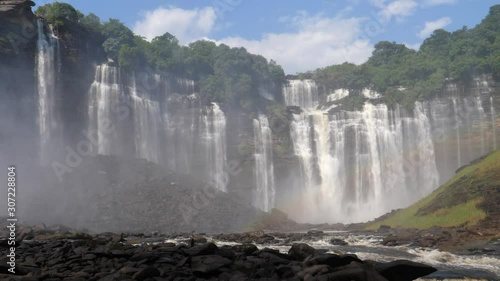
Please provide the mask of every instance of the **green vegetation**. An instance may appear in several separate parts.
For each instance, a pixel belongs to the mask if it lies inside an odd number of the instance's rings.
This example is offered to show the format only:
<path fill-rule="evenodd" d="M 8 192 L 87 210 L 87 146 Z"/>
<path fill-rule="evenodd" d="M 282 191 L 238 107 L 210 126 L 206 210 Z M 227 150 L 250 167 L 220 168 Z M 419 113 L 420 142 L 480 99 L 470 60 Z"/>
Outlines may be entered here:
<path fill-rule="evenodd" d="M 156 37 L 150 43 L 140 36 L 134 35 L 132 31 L 116 18 L 103 23 L 95 14 L 84 15 L 68 4 L 55 2 L 40 7 L 35 11 L 36 15 L 45 18 L 55 27 L 57 32 L 69 32 L 71 26 L 82 28 L 96 38 L 109 58 L 126 70 L 140 70 L 146 68 L 153 69 L 159 72 L 172 74 L 176 76 L 190 78 L 198 81 L 206 102 L 218 102 L 239 105 L 243 110 L 254 111 L 258 106 L 259 86 L 277 83 L 282 83 L 285 78 L 283 69 L 273 60 L 269 61 L 262 56 L 248 53 L 245 48 L 232 48 L 223 44 L 217 45 L 213 42 L 207 41 L 197 41 L 182 47 L 176 37 L 169 33 Z"/>
<path fill-rule="evenodd" d="M 337 88 L 360 89 L 366 87 L 370 87 L 384 95 L 384 99 L 387 104 L 392 105 L 397 103 L 408 106 L 412 106 L 416 100 L 424 99 L 439 93 L 446 79 L 468 81 L 474 74 L 492 73 L 496 80 L 500 80 L 500 5 L 491 6 L 488 16 L 478 25 L 472 29 L 465 27 L 454 32 L 448 32 L 441 29 L 437 30 L 428 38 L 424 41 L 419 51 L 409 49 L 403 44 L 392 42 L 383 41 L 376 44 L 372 55 L 366 63 L 358 66 L 348 63 L 321 68 L 309 73 L 299 74 L 299 77 L 310 77 L 331 88 Z M 402 86 L 406 90 L 398 90 Z"/>
<path fill-rule="evenodd" d="M 95 37 L 109 58 L 125 69 L 138 70 L 146 67 L 199 81 L 200 88 L 207 102 L 213 101 L 237 105 L 244 110 L 251 111 L 257 108 L 262 109 L 258 101 L 259 86 L 281 83 L 285 78 L 283 69 L 274 61 L 261 56 L 248 53 L 244 48 L 231 48 L 223 44 L 218 45 L 210 41 L 197 41 L 182 47 L 176 37 L 169 33 L 156 37 L 150 42 L 135 34 L 116 18 L 103 23 L 95 14 L 84 15 L 67 3 L 53 2 L 40 7 L 36 10 L 36 14 L 47 19 L 60 32 L 68 31 L 70 26 L 79 26 Z M 447 79 L 466 81 L 476 74 L 492 73 L 495 79 L 500 80 L 500 5 L 491 6 L 488 16 L 473 29 L 463 28 L 454 32 L 448 32 L 441 29 L 436 31 L 424 41 L 419 51 L 415 51 L 395 42 L 382 41 L 376 44 L 372 55 L 367 62 L 359 66 L 348 63 L 321 68 L 311 72 L 297 74 L 299 78 L 311 78 L 331 88 L 346 88 L 357 91 L 368 86 L 383 94 L 383 100 L 389 105 L 400 104 L 411 108 L 416 100 L 422 100 L 441 92 L 443 84 Z M 363 97 L 358 95 L 345 100 L 347 109 L 358 108 L 364 101 Z"/>
<path fill-rule="evenodd" d="M 70 5 L 66 3 L 56 2 L 52 3 L 49 3 L 43 6 L 41 6 L 35 11 L 36 15 L 40 16 L 46 19 L 57 28 L 58 27 L 64 27 L 65 25 L 74 24 L 78 22 L 80 13 L 74 8 Z"/>
<path fill-rule="evenodd" d="M 405 209 L 398 210 L 386 217 L 376 220 L 368 225 L 367 229 L 376 229 L 383 225 L 388 225 L 392 227 L 411 228 L 425 229 L 434 226 L 441 226 L 445 227 L 458 226 L 463 224 L 474 225 L 487 218 L 494 213 L 500 199 L 500 195 L 496 189 L 500 186 L 500 151 L 496 151 L 477 163 L 464 167 L 450 180 L 425 198 Z M 489 218 L 493 220 L 497 218 Z"/>

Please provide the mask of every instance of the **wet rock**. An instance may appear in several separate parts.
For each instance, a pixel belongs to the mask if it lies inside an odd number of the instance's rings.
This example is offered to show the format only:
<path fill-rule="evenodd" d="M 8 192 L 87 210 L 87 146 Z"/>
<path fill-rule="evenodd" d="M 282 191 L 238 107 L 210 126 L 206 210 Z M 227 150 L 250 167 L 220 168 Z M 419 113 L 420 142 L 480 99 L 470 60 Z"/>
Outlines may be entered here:
<path fill-rule="evenodd" d="M 309 235 L 323 235 L 324 233 L 323 231 L 319 230 L 310 230 L 306 233 Z"/>
<path fill-rule="evenodd" d="M 341 255 L 343 256 L 332 254 L 324 254 L 322 255 L 316 256 L 305 260 L 304 263 L 306 266 L 310 266 L 314 265 L 319 264 L 327 265 L 333 268 L 341 266 L 345 266 L 353 262 L 363 263 L 357 256 L 353 255 Z"/>
<path fill-rule="evenodd" d="M 192 238 L 195 245 L 198 244 L 205 244 L 207 243 L 207 239 L 204 236 L 200 235 L 194 235 Z"/>
<path fill-rule="evenodd" d="M 215 244 L 211 243 L 206 243 L 208 244 L 198 245 L 191 248 L 185 249 L 184 248 L 184 253 L 191 256 L 210 255 L 212 255 L 216 253 L 218 249 L 218 248 Z"/>
<path fill-rule="evenodd" d="M 354 255 L 342 255 L 328 254 L 302 243 L 293 244 L 288 254 L 281 253 L 277 250 L 268 248 L 259 249 L 253 244 L 217 247 L 213 242 L 189 247 L 181 243 L 177 245 L 171 243 L 149 244 L 139 242 L 136 246 L 128 245 L 113 240 L 114 234 L 100 234 L 84 240 L 69 240 L 57 238 L 41 241 L 22 242 L 18 247 L 19 251 L 18 277 L 22 280 L 33 277 L 37 280 L 122 280 L 194 280 L 199 279 L 222 280 L 354 280 L 389 281 L 396 280 L 405 281 L 415 277 L 420 277 L 434 270 L 432 267 L 406 261 L 398 261 L 390 263 L 364 262 Z M 267 237 L 264 232 L 235 234 L 234 237 Z M 282 237 L 307 237 L 311 234 L 301 233 L 296 235 L 288 234 L 276 234 Z M 189 238 L 191 234 L 180 234 L 180 239 Z M 0 276 L 7 268 L 0 264 Z M 149 241 L 150 237 L 143 235 L 141 241 Z"/>
<path fill-rule="evenodd" d="M 387 279 L 376 271 L 376 270 L 369 266 L 356 262 L 351 262 L 350 264 L 341 268 L 336 269 L 337 271 L 320 276 L 315 280 L 324 281 L 330 280 L 341 281 L 350 281 L 354 280 L 359 281 L 388 281 Z"/>
<path fill-rule="evenodd" d="M 416 279 L 430 274 L 436 271 L 437 269 L 431 266 L 419 263 L 403 260 L 398 260 L 392 262 L 384 263 L 375 265 L 375 269 L 389 281 L 408 281 Z"/>
<path fill-rule="evenodd" d="M 344 246 L 349 244 L 345 241 L 341 239 L 337 238 L 333 238 L 330 240 L 330 244 L 340 246 Z"/>
<path fill-rule="evenodd" d="M 142 269 L 133 275 L 132 278 L 134 280 L 144 280 L 148 278 L 156 277 L 160 276 L 160 272 L 157 268 L 149 266 L 147 267 Z"/>
<path fill-rule="evenodd" d="M 194 274 L 200 277 L 207 276 L 207 274 L 212 273 L 223 267 L 228 266 L 232 264 L 231 260 L 221 257 L 217 255 L 206 255 L 204 256 L 196 256 L 191 259 L 191 268 Z"/>
<path fill-rule="evenodd" d="M 380 225 L 378 231 L 381 232 L 387 232 L 391 230 L 392 228 L 390 226 L 386 225 Z"/>
<path fill-rule="evenodd" d="M 292 258 L 298 260 L 302 261 L 308 257 L 314 255 L 315 251 L 315 249 L 308 245 L 304 243 L 295 243 L 297 244 L 293 244 L 288 253 Z"/>
<path fill-rule="evenodd" d="M 310 280 L 310 279 L 320 275 L 323 275 L 330 272 L 332 270 L 329 266 L 325 265 L 315 265 L 308 267 L 297 273 L 297 276 L 302 279 L 306 280 Z"/>
<path fill-rule="evenodd" d="M 259 250 L 256 245 L 250 244 L 245 244 L 241 245 L 236 245 L 231 248 L 237 252 L 241 252 L 247 254 L 245 255 L 250 255 L 255 252 Z"/>

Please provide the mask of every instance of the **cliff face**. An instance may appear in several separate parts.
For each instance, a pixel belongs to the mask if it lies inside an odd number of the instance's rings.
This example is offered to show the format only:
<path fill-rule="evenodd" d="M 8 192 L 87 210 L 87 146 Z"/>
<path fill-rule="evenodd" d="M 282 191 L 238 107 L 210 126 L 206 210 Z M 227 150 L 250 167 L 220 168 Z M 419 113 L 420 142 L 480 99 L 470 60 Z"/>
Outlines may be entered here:
<path fill-rule="evenodd" d="M 0 1 L 0 34 L 3 34 L 0 38 L 0 48 L 3 61 L 8 61 L 14 59 L 18 59 L 18 57 L 33 58 L 37 34 L 36 20 L 31 8 L 35 3 L 31 1 L 19 0 L 10 0 L 6 1 Z"/>
<path fill-rule="evenodd" d="M 36 126 L 34 112 L 35 102 L 33 98 L 35 87 L 34 61 L 36 52 L 37 32 L 36 20 L 30 8 L 35 4 L 30 1 L 0 1 L 0 96 L 2 100 L 0 107 L 2 114 L 0 138 L 5 145 L 0 151 L 0 162 L 7 161 L 6 159 L 16 160 L 15 152 L 18 143 L 23 142 L 24 151 L 32 150 L 28 153 L 36 156 L 35 142 L 34 144 Z"/>
<path fill-rule="evenodd" d="M 263 209 L 277 207 L 287 212 L 291 218 L 309 222 L 342 221 L 347 222 L 374 217 L 370 204 L 376 204 L 381 213 L 396 207 L 389 204 L 410 201 L 437 187 L 438 177 L 441 182 L 452 176 L 458 166 L 497 146 L 496 112 L 499 108 L 498 90 L 490 76 L 479 76 L 471 81 L 447 81 L 441 95 L 430 101 L 415 104 L 417 110 L 386 106 L 380 94 L 368 89 L 333 89 L 310 80 L 289 80 L 282 85 L 262 85 L 255 97 L 255 110 L 244 110 L 236 104 L 211 104 L 194 81 L 147 69 L 121 69 L 108 63 L 100 40 L 78 26 L 69 25 L 54 30 L 31 13 L 29 1 L 3 1 L 0 34 L 2 64 L 0 68 L 1 124 L 6 130 L 0 131 L 0 164 L 6 166 L 6 161 L 39 167 L 39 159 L 50 156 L 45 163 L 51 171 L 47 186 L 61 175 L 68 176 L 79 169 L 78 156 L 85 159 L 89 154 L 114 155 L 145 159 L 179 175 L 187 175 L 203 182 L 210 182 L 230 196 Z M 74 178 L 83 193 L 92 183 L 89 177 Z M 95 141 L 84 132 L 96 131 Z M 350 94 L 361 99 L 353 101 L 345 98 Z M 109 122 L 112 126 L 110 131 L 101 132 Z M 24 38 L 14 45 L 10 38 Z M 362 106 L 352 111 L 354 102 Z M 28 200 L 36 200 L 37 196 L 30 194 Z M 69 194 L 67 208 L 73 205 Z M 25 38 L 27 29 L 34 34 Z M 149 203 L 143 198 L 137 205 Z M 35 177 L 30 184 L 38 187 Z M 55 162 L 65 166 L 53 168 Z M 69 188 L 71 181 L 65 181 Z"/>

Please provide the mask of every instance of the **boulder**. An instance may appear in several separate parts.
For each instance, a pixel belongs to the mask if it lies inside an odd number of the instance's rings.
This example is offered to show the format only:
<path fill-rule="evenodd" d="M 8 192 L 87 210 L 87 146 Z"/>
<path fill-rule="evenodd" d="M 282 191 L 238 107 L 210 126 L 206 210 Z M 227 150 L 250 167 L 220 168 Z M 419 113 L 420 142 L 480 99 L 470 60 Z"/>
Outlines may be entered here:
<path fill-rule="evenodd" d="M 259 250 L 255 245 L 251 244 L 244 244 L 240 245 L 236 245 L 232 247 L 233 250 L 237 252 L 244 253 L 247 255 L 250 255 L 255 252 Z"/>
<path fill-rule="evenodd" d="M 218 248 L 215 244 L 211 243 L 206 243 L 208 244 L 199 245 L 186 249 L 183 250 L 187 255 L 192 256 L 211 255 L 216 254 Z"/>
<path fill-rule="evenodd" d="M 302 261 L 308 257 L 313 256 L 315 252 L 314 248 L 304 243 L 296 243 L 294 244 L 293 244 L 288 253 L 292 258 L 297 260 Z"/>
<path fill-rule="evenodd" d="M 345 241 L 341 239 L 337 238 L 333 238 L 330 240 L 330 244 L 340 246 L 344 246 L 349 244 Z"/>
<path fill-rule="evenodd" d="M 149 278 L 158 277 L 160 276 L 160 272 L 157 268 L 150 266 L 149 266 L 142 269 L 133 275 L 132 278 L 134 280 L 145 280 Z"/>
<path fill-rule="evenodd" d="M 199 277 L 204 277 L 208 275 L 213 273 L 223 267 L 230 266 L 232 263 L 232 261 L 226 258 L 216 255 L 206 255 L 204 256 L 196 256 L 191 259 L 191 268 L 194 274 Z"/>
<path fill-rule="evenodd" d="M 306 233 L 309 235 L 323 235 L 324 233 L 323 231 L 319 230 L 310 230 Z"/>
<path fill-rule="evenodd" d="M 351 254 L 352 255 L 344 255 L 326 254 L 322 254 L 324 255 L 319 255 L 308 259 L 304 261 L 305 266 L 310 266 L 314 265 L 319 264 L 327 265 L 333 268 L 349 265 L 352 262 L 364 263 L 356 256 Z"/>
<path fill-rule="evenodd" d="M 390 281 L 410 281 L 430 274 L 438 270 L 434 267 L 419 263 L 409 261 L 405 260 L 397 260 L 392 262 L 377 264 L 375 265 L 375 269 L 383 276 Z"/>

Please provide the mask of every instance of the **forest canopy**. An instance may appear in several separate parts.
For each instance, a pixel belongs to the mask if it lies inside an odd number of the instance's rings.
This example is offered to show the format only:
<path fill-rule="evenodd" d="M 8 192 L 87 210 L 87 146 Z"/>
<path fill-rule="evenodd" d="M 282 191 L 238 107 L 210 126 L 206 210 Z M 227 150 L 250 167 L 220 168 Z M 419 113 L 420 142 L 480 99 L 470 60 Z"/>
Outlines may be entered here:
<path fill-rule="evenodd" d="M 495 80 L 500 80 L 500 4 L 491 7 L 488 15 L 482 22 L 472 29 L 465 27 L 451 33 L 439 28 L 428 38 L 423 43 L 418 51 L 408 48 L 403 44 L 393 42 L 383 41 L 376 44 L 372 55 L 366 63 L 359 65 L 348 63 L 321 68 L 311 72 L 299 74 L 299 77 L 309 77 L 331 88 L 339 88 L 358 89 L 369 87 L 383 94 L 388 104 L 398 103 L 411 105 L 417 99 L 423 99 L 440 93 L 445 81 L 461 81 L 468 82 L 476 75 L 487 73 L 492 75 Z"/>
<path fill-rule="evenodd" d="M 69 4 L 54 2 L 38 8 L 35 13 L 49 21 L 61 33 L 70 25 L 78 25 L 98 39 L 107 56 L 124 69 L 138 69 L 149 67 L 159 71 L 193 79 L 199 82 L 200 88 L 209 101 L 224 102 L 236 102 L 244 107 L 251 106 L 252 101 L 262 85 L 280 85 L 285 79 L 285 74 L 281 66 L 272 60 L 247 52 L 245 48 L 231 48 L 226 45 L 203 40 L 194 42 L 186 46 L 180 45 L 176 37 L 168 32 L 155 38 L 150 42 L 135 34 L 119 20 L 113 19 L 103 22 L 94 14 L 84 15 Z M 480 24 L 470 30 L 466 27 L 451 33 L 442 29 L 437 30 L 425 40 L 418 51 L 410 49 L 403 44 L 385 41 L 376 44 L 371 57 L 364 64 L 355 65 L 348 62 L 298 74 L 299 78 L 311 78 L 328 88 L 337 88 L 360 89 L 369 87 L 383 94 L 388 104 L 411 104 L 418 99 L 424 99 L 440 92 L 445 81 L 454 80 L 468 81 L 476 74 L 491 73 L 496 80 L 500 80 L 500 4 L 491 7 L 488 15 Z"/>
<path fill-rule="evenodd" d="M 262 56 L 249 53 L 245 48 L 231 48 L 226 45 L 203 40 L 197 41 L 185 46 L 180 45 L 176 37 L 168 32 L 155 38 L 150 42 L 139 36 L 134 34 L 130 29 L 117 19 L 113 19 L 103 22 L 94 14 L 84 15 L 66 3 L 55 2 L 41 6 L 35 11 L 36 15 L 45 18 L 60 33 L 68 32 L 72 24 L 81 27 L 100 43 L 108 58 L 112 60 L 125 70 L 139 70 L 147 67 L 159 72 L 192 79 L 198 81 L 202 91 L 206 96 L 207 100 L 217 102 L 235 102 L 245 107 L 252 106 L 253 97 L 259 93 L 259 88 L 263 85 L 281 85 L 285 78 L 285 74 L 281 66 L 273 60 L 269 61 Z"/>

